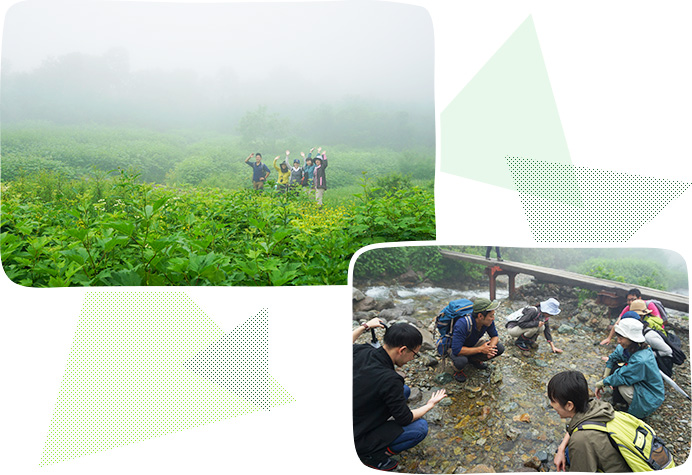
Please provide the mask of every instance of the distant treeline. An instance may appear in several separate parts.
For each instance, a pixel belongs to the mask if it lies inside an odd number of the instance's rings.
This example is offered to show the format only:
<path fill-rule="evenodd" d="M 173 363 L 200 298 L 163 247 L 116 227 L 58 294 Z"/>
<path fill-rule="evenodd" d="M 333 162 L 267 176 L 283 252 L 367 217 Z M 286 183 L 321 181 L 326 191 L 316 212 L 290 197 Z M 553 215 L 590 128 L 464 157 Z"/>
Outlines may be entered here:
<path fill-rule="evenodd" d="M 266 105 L 270 91 L 262 91 L 257 84 L 241 84 L 232 71 L 220 72 L 214 77 L 203 77 L 192 71 L 131 71 L 126 51 L 114 49 L 101 56 L 74 53 L 45 61 L 40 67 L 29 72 L 13 72 L 10 65 L 3 64 L 0 102 L 3 125 L 30 120 L 48 121 L 60 125 L 99 124 L 107 126 L 145 128 L 166 131 L 192 128 L 228 134 L 240 134 L 247 143 L 251 141 L 259 148 L 269 148 L 297 137 L 309 137 L 311 141 L 325 146 L 344 145 L 351 147 L 385 147 L 397 151 L 420 147 L 432 148 L 435 144 L 433 95 L 424 103 L 383 101 L 369 97 L 335 97 L 329 100 L 312 98 L 310 85 L 293 84 L 286 98 Z M 284 78 L 294 82 L 298 78 Z"/>
<path fill-rule="evenodd" d="M 687 269 L 680 255 L 661 249 L 587 249 L 500 248 L 503 259 L 571 271 L 606 279 L 668 291 L 688 288 Z M 436 247 L 413 247 L 385 248 L 368 251 L 360 256 L 354 267 L 354 279 L 363 282 L 396 277 L 410 270 L 438 285 L 443 285 L 447 282 L 463 281 L 470 283 L 487 280 L 482 266 L 443 258 Z M 485 255 L 486 246 L 453 246 L 448 249 L 470 254 Z M 493 249 L 491 256 L 495 259 L 495 253 Z"/>

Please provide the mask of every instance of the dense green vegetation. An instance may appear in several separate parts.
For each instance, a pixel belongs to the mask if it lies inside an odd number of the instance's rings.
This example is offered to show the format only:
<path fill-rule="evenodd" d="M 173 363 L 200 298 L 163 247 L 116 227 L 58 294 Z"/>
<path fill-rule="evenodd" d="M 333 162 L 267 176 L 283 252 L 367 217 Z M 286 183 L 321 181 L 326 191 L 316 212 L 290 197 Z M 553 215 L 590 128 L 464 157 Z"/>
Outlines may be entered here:
<path fill-rule="evenodd" d="M 407 247 L 394 247 L 368 250 L 359 256 L 354 265 L 354 282 L 363 283 L 373 280 L 396 277 L 410 270 L 416 272 L 422 279 L 426 279 L 434 283 L 441 284 L 463 280 L 470 282 L 486 279 L 483 266 L 443 258 L 437 247 L 421 246 L 411 246 Z"/>
<path fill-rule="evenodd" d="M 175 185 L 211 186 L 231 190 L 250 186 L 251 170 L 243 162 L 250 152 L 263 152 L 263 161 L 272 171 L 271 179 L 277 177 L 272 165 L 273 158 L 280 154 L 282 161 L 286 148 L 292 151 L 291 159 L 298 158 L 304 163 L 300 151 L 308 152 L 310 146 L 296 139 L 286 139 L 281 148 L 272 150 L 257 149 L 238 136 L 190 129 L 162 132 L 139 128 L 91 126 L 60 126 L 42 122 L 31 122 L 14 125 L 2 125 L 2 179 L 5 183 L 39 171 L 55 171 L 68 178 L 92 177 L 94 170 L 105 172 L 116 169 L 136 169 L 144 181 Z M 358 185 L 364 170 L 372 179 L 397 174 L 419 184 L 432 180 L 434 173 L 433 150 L 414 149 L 398 150 L 383 148 L 357 148 L 336 144 L 328 149 L 329 160 L 328 185 L 330 189 Z"/>
<path fill-rule="evenodd" d="M 43 171 L 3 183 L 0 243 L 3 269 L 11 280 L 27 286 L 164 285 L 293 285 L 346 284 L 350 256 L 362 246 L 385 241 L 435 239 L 433 192 L 414 186 L 379 194 L 366 177 L 362 179 L 361 192 L 339 205 L 328 205 L 319 210 L 312 197 L 267 191 L 260 193 L 245 189 L 228 191 L 204 187 L 173 187 L 140 182 L 137 175 L 121 170 L 116 178 L 97 173 L 88 179 L 70 180 L 55 171 Z"/>

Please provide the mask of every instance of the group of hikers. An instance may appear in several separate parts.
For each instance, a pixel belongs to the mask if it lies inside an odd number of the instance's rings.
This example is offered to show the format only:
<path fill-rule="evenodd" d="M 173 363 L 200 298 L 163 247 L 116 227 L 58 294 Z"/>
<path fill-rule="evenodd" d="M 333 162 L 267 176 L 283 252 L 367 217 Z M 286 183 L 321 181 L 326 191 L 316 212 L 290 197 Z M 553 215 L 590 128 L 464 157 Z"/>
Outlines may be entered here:
<path fill-rule="evenodd" d="M 644 302 L 638 289 L 630 289 L 627 295 L 627 303 L 602 345 L 608 345 L 615 335 L 618 345 L 607 359 L 602 379 L 595 384 L 595 399 L 591 397 L 585 376 L 580 371 L 564 371 L 554 375 L 547 385 L 547 394 L 550 404 L 561 418 L 570 420 L 564 437 L 558 448 L 553 461 L 558 471 L 605 472 L 624 472 L 669 468 L 675 465 L 666 447 L 647 424 L 640 420 L 652 414 L 663 402 L 665 393 L 663 377 L 672 375 L 673 360 L 678 365 L 684 357 L 674 333 L 665 331 L 665 309 L 656 301 Z M 410 323 L 396 323 L 388 326 L 377 317 L 363 323 L 353 331 L 353 420 L 356 451 L 364 465 L 381 470 L 393 470 L 399 463 L 390 457 L 416 445 L 426 437 L 429 428 L 423 416 L 447 395 L 444 389 L 432 393 L 426 405 L 410 410 L 407 401 L 411 392 L 396 369 L 419 356 L 423 340 L 421 332 Z M 478 369 L 486 369 L 489 361 L 501 355 L 505 350 L 495 325 L 495 312 L 501 303 L 483 298 L 473 300 L 461 299 L 450 302 L 434 321 L 441 336 L 437 343 L 437 353 L 444 358 L 449 357 L 455 369 L 454 379 L 459 382 L 466 381 L 465 367 L 469 364 Z M 563 353 L 553 344 L 549 323 L 550 318 L 560 313 L 560 302 L 553 297 L 537 304 L 525 307 L 507 317 L 506 329 L 520 350 L 527 352 L 536 347 L 541 330 L 554 353 Z M 355 344 L 361 334 L 376 328 L 386 328 L 382 344 Z M 617 448 L 631 443 L 617 438 L 634 440 L 632 451 Z M 604 401 L 602 396 L 612 390 L 612 404 Z"/>
<path fill-rule="evenodd" d="M 281 156 L 274 157 L 273 167 L 277 172 L 276 189 L 283 194 L 290 191 L 297 193 L 301 188 L 309 194 L 314 189 L 316 202 L 321 206 L 325 190 L 327 189 L 325 171 L 328 165 L 326 151 L 319 147 L 314 158 L 311 156 L 316 147 L 312 147 L 306 157 L 304 152 L 300 153 L 306 163 L 301 167 L 301 160 L 296 157 L 290 165 L 289 162 L 290 151 L 286 150 L 284 160 L 277 164 Z M 262 190 L 270 173 L 269 168 L 262 161 L 262 154 L 258 152 L 251 154 L 245 159 L 245 163 L 253 168 L 252 182 L 254 190 Z M 249 161 L 254 157 L 254 162 Z"/>

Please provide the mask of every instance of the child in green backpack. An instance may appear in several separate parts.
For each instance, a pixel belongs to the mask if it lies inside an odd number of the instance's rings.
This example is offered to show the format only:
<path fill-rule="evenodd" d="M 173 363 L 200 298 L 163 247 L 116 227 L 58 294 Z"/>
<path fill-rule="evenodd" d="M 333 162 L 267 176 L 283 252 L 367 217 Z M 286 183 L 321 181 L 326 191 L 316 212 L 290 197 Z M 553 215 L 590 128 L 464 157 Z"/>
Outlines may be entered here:
<path fill-rule="evenodd" d="M 588 385 L 583 373 L 576 371 L 564 371 L 553 376 L 548 384 L 547 393 L 551 405 L 562 419 L 570 419 L 567 428 L 567 434 L 558 448 L 554 461 L 557 471 L 592 472 L 606 472 L 611 473 L 632 471 L 618 450 L 612 446 L 606 433 L 594 430 L 574 431 L 583 421 L 610 422 L 615 416 L 615 411 L 609 403 L 596 399 L 590 399 Z"/>

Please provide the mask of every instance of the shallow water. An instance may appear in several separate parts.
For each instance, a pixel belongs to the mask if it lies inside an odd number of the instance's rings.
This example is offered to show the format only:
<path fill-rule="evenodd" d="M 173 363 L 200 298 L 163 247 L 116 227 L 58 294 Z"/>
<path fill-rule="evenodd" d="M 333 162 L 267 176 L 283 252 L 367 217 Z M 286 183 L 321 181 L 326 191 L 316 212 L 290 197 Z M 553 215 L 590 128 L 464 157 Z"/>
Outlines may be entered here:
<path fill-rule="evenodd" d="M 597 344 L 604 336 L 587 328 L 577 329 L 570 333 L 561 334 L 556 330 L 562 323 L 566 323 L 571 315 L 561 315 L 551 318 L 551 329 L 555 346 L 564 350 L 562 354 L 553 354 L 542 333 L 538 339 L 538 348 L 527 352 L 520 350 L 505 330 L 506 316 L 527 303 L 505 301 L 496 313 L 496 326 L 506 350 L 502 355 L 490 362 L 488 370 L 477 370 L 470 365 L 464 370 L 468 378 L 465 383 L 440 379 L 443 373 L 453 374 L 451 362 L 447 361 L 445 366 L 428 367 L 419 359 L 403 367 L 407 384 L 422 391 L 422 400 L 411 404 L 412 408 L 424 404 L 433 390 L 445 388 L 449 396 L 424 416 L 429 424 L 428 437 L 419 445 L 399 455 L 398 471 L 413 473 L 461 473 L 483 464 L 498 472 L 516 472 L 554 469 L 552 463 L 554 453 L 565 432 L 565 423 L 550 406 L 546 393 L 547 382 L 556 373 L 570 369 L 584 373 L 591 388 L 601 379 L 605 364 L 600 357 L 610 355 L 615 346 L 604 347 Z M 417 289 L 379 287 L 365 291 L 368 295 L 393 298 L 397 304 L 412 304 L 416 310 L 413 315 L 427 327 L 437 313 L 452 299 L 464 297 L 488 296 L 487 291 L 463 292 L 439 288 Z M 536 457 L 548 461 L 540 466 Z M 689 414 L 689 402 L 682 413 Z"/>

